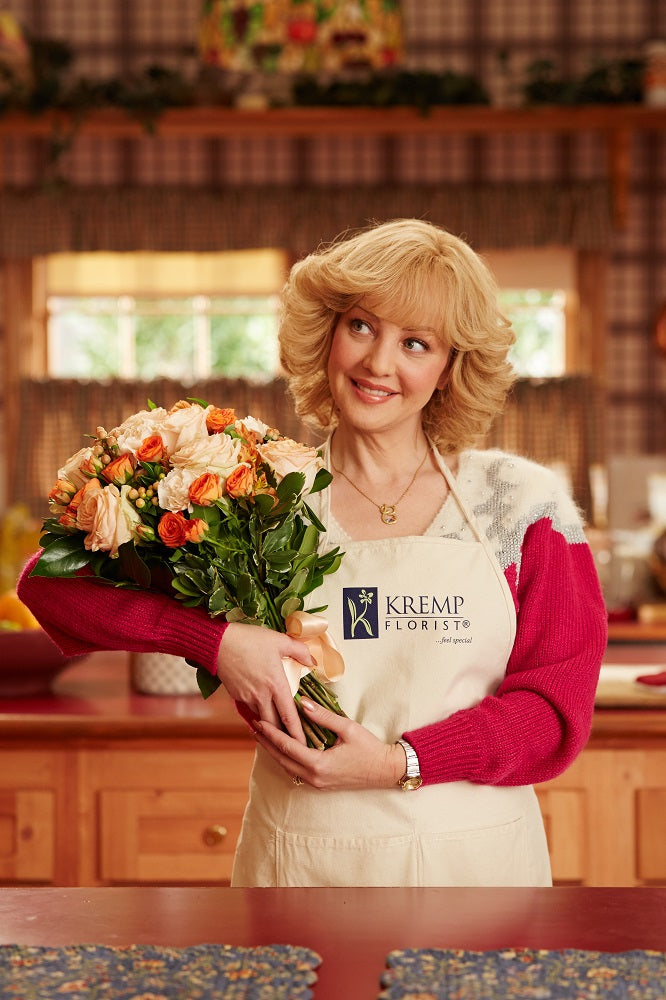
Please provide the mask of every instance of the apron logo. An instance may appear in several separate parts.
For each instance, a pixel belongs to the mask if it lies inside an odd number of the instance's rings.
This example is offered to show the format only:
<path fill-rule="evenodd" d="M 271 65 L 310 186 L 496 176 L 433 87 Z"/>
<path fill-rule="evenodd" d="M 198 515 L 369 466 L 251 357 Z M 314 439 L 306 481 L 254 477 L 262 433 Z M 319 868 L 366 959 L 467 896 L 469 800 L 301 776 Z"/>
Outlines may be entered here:
<path fill-rule="evenodd" d="M 378 638 L 378 611 L 377 588 L 367 587 L 365 588 L 343 588 L 343 617 L 344 639 Z"/>

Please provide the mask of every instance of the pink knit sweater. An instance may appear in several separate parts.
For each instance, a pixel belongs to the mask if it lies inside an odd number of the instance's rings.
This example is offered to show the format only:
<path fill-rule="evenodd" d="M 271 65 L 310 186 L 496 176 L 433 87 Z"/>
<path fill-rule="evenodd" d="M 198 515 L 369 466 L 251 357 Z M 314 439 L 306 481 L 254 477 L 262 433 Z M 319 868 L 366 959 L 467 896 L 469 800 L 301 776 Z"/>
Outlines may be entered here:
<path fill-rule="evenodd" d="M 463 780 L 482 784 L 519 785 L 545 781 L 564 771 L 583 748 L 589 736 L 599 670 L 607 639 L 607 616 L 593 560 L 576 512 L 555 484 L 551 473 L 511 456 L 488 452 L 471 452 L 463 464 L 468 483 L 483 479 L 485 494 L 475 516 L 494 544 L 515 602 L 518 622 L 515 644 L 502 683 L 492 696 L 439 722 L 403 734 L 418 752 L 424 784 Z M 37 555 L 27 563 L 18 583 L 18 593 L 63 652 L 73 655 L 100 650 L 157 651 L 188 657 L 214 674 L 225 624 L 210 619 L 204 610 L 187 608 L 167 595 L 113 588 L 86 577 L 64 580 L 29 577 Z M 509 500 L 514 518 L 498 518 Z"/>

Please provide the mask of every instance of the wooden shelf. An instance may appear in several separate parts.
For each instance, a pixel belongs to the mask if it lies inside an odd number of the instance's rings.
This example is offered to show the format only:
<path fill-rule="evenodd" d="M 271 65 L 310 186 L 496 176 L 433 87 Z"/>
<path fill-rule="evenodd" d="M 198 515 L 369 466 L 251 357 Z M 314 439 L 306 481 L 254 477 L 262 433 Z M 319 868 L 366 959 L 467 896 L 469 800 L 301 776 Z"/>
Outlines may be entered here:
<path fill-rule="evenodd" d="M 155 118 L 149 130 L 147 123 L 118 108 L 101 109 L 84 115 L 80 120 L 73 114 L 55 111 L 33 116 L 12 112 L 0 116 L 0 140 L 19 138 L 48 138 L 69 133 L 81 137 L 136 140 L 157 137 L 167 139 L 192 138 L 266 138 L 305 139 L 325 136 L 342 138 L 356 136 L 377 137 L 464 135 L 491 136 L 506 134 L 560 134 L 600 133 L 606 138 L 608 169 L 611 178 L 616 223 L 623 225 L 627 217 L 631 138 L 635 132 L 666 132 L 666 108 L 651 108 L 640 105 L 596 105 L 592 106 L 547 106 L 532 108 L 502 109 L 489 106 L 440 106 L 424 112 L 408 107 L 388 108 L 295 107 L 261 110 L 242 110 L 211 106 L 198 106 L 170 109 Z"/>
<path fill-rule="evenodd" d="M 595 105 L 591 106 L 546 106 L 535 108 L 502 109 L 489 106 L 439 106 L 424 113 L 408 107 L 390 108 L 295 107 L 261 110 L 241 110 L 211 106 L 198 106 L 170 109 L 155 118 L 154 135 L 172 138 L 202 138 L 250 136 L 296 138 L 311 138 L 323 135 L 349 136 L 364 135 L 380 137 L 406 135 L 483 135 L 539 132 L 569 134 L 584 132 L 616 133 L 620 131 L 666 131 L 666 108 L 650 108 L 640 105 Z M 144 138 L 150 136 L 145 123 L 121 109 L 109 108 L 88 113 L 79 121 L 70 113 L 51 111 L 35 116 L 12 112 L 0 116 L 0 137 L 49 137 L 56 129 L 75 129 L 78 135 L 118 138 Z"/>

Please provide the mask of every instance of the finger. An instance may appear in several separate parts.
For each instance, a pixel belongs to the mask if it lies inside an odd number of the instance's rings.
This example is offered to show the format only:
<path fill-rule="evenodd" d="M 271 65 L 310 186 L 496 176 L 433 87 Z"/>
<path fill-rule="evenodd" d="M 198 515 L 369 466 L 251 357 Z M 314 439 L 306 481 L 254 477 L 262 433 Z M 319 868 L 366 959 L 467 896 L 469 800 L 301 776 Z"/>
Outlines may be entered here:
<path fill-rule="evenodd" d="M 349 719 L 327 709 L 305 696 L 301 696 L 300 703 L 307 715 L 320 725 L 340 735 L 347 729 L 350 723 Z"/>

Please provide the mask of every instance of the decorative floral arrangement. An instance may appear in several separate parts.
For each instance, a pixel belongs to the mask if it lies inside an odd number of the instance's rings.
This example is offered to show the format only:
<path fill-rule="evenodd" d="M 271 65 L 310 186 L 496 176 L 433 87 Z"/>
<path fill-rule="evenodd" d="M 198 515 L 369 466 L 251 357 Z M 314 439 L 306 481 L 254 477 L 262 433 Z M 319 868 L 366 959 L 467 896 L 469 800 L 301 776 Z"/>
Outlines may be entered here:
<path fill-rule="evenodd" d="M 189 607 L 203 606 L 213 617 L 265 626 L 306 639 L 317 661 L 316 673 L 300 668 L 292 687 L 298 705 L 303 693 L 339 714 L 343 713 L 335 697 L 323 683 L 343 673 L 343 662 L 326 634 L 326 621 L 316 611 L 304 612 L 304 599 L 322 583 L 324 575 L 336 571 L 343 554 L 337 548 L 325 554 L 318 554 L 319 537 L 324 528 L 305 498 L 327 486 L 332 478 L 316 449 L 289 439 L 253 416 L 238 419 L 234 411 L 195 400 L 180 400 L 168 411 L 151 403 L 110 432 L 99 426 L 90 444 L 68 459 L 49 495 L 50 517 L 43 522 L 41 544 L 44 548 L 32 574 L 49 577 L 72 577 L 86 567 L 101 581 L 115 586 L 166 591 Z M 323 749 L 335 742 L 335 734 L 313 726 L 300 711 L 309 744 Z M 199 667 L 197 677 L 202 696 L 208 697 L 221 682 Z"/>

